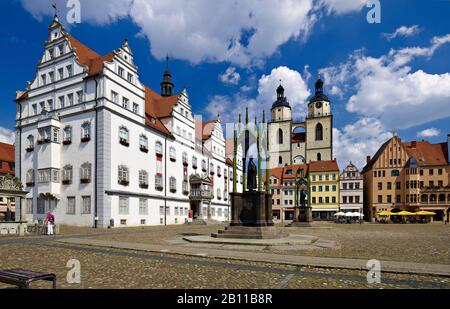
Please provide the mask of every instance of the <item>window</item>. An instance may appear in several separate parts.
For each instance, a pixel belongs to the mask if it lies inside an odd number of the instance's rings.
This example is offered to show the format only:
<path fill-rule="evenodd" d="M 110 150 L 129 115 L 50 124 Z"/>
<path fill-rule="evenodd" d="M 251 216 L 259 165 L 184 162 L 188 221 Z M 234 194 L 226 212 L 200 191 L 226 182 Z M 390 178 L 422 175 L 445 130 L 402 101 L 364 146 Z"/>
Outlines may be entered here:
<path fill-rule="evenodd" d="M 429 174 L 430 176 L 434 175 L 434 170 L 433 169 L 429 169 Z"/>
<path fill-rule="evenodd" d="M 343 204 L 346 204 L 347 202 L 347 196 L 343 196 Z"/>
<path fill-rule="evenodd" d="M 278 144 L 283 144 L 283 132 L 281 128 L 278 130 Z"/>
<path fill-rule="evenodd" d="M 63 68 L 59 68 L 58 71 L 58 79 L 60 80 L 64 79 L 64 70 Z"/>
<path fill-rule="evenodd" d="M 27 151 L 30 152 L 34 150 L 34 137 L 33 135 L 29 135 L 27 139 Z"/>
<path fill-rule="evenodd" d="M 337 188 L 337 186 L 335 185 L 332 186 L 332 191 L 336 192 Z"/>
<path fill-rule="evenodd" d="M 216 191 L 217 197 L 219 200 L 222 198 L 221 193 L 220 187 L 219 189 L 218 187 Z"/>
<path fill-rule="evenodd" d="M 53 48 L 48 50 L 49 59 L 52 60 L 54 57 L 54 49 Z"/>
<path fill-rule="evenodd" d="M 64 129 L 63 134 L 63 144 L 66 145 L 70 144 L 72 140 L 72 127 L 68 126 L 67 125 Z"/>
<path fill-rule="evenodd" d="M 58 143 L 59 143 L 59 129 L 57 128 L 53 128 L 53 142 Z"/>
<path fill-rule="evenodd" d="M 49 75 L 49 79 L 50 83 L 53 83 L 54 81 L 54 72 L 50 72 L 48 73 Z"/>
<path fill-rule="evenodd" d="M 37 214 L 45 214 L 45 206 L 44 199 L 38 197 L 37 202 Z"/>
<path fill-rule="evenodd" d="M 401 203 L 401 197 L 402 196 L 398 195 L 396 197 L 396 203 Z"/>
<path fill-rule="evenodd" d="M 82 164 L 80 170 L 80 179 L 81 183 L 89 183 L 91 180 L 91 164 L 86 162 L 87 163 Z"/>
<path fill-rule="evenodd" d="M 119 214 L 122 215 L 128 215 L 129 213 L 129 198 L 125 197 L 119 197 Z"/>
<path fill-rule="evenodd" d="M 392 170 L 391 172 L 391 176 L 394 177 L 398 177 L 400 175 L 399 170 Z"/>
<path fill-rule="evenodd" d="M 140 170 L 139 173 L 139 184 L 141 188 L 148 188 L 148 172 L 147 172 L 144 170 Z"/>
<path fill-rule="evenodd" d="M 118 69 L 118 75 L 123 78 L 124 76 L 124 69 L 123 68 L 119 66 Z"/>
<path fill-rule="evenodd" d="M 392 203 L 392 196 L 391 195 L 387 195 L 387 203 Z"/>
<path fill-rule="evenodd" d="M 66 68 L 69 78 L 70 77 L 73 75 L 73 69 L 72 65 L 68 65 Z"/>
<path fill-rule="evenodd" d="M 139 105 L 137 103 L 133 103 L 133 113 L 138 114 L 139 114 Z"/>
<path fill-rule="evenodd" d="M 177 192 L 176 191 L 176 178 L 174 177 L 170 177 L 169 182 L 170 191 L 173 193 Z"/>
<path fill-rule="evenodd" d="M 65 106 L 65 98 L 64 96 L 60 96 L 58 99 L 60 108 L 64 108 Z"/>
<path fill-rule="evenodd" d="M 148 151 L 148 138 L 144 135 L 140 135 L 139 144 L 140 142 L 140 150 L 147 153 Z"/>
<path fill-rule="evenodd" d="M 82 142 L 86 142 L 90 140 L 90 123 L 88 122 L 84 122 L 81 128 L 81 140 Z"/>
<path fill-rule="evenodd" d="M 76 93 L 77 97 L 77 104 L 79 104 L 83 102 L 83 91 L 79 91 Z"/>
<path fill-rule="evenodd" d="M 401 182 L 396 182 L 396 190 L 400 190 L 401 188 Z M 416 186 L 417 185 L 413 186 L 416 187 Z"/>
<path fill-rule="evenodd" d="M 321 161 L 321 153 L 318 153 L 317 156 L 317 161 Z"/>
<path fill-rule="evenodd" d="M 29 169 L 27 172 L 26 179 L 26 185 L 29 186 L 33 186 L 34 184 L 34 171 L 33 169 Z"/>
<path fill-rule="evenodd" d="M 214 175 L 214 164 L 212 163 L 210 163 L 210 174 L 213 175 Z"/>
<path fill-rule="evenodd" d="M 202 160 L 202 171 L 206 172 L 207 168 L 206 160 Z"/>
<path fill-rule="evenodd" d="M 32 115 L 37 115 L 38 111 L 37 110 L 37 104 L 33 104 L 32 107 Z"/>
<path fill-rule="evenodd" d="M 217 166 L 217 174 L 220 178 L 221 174 L 221 170 L 220 166 Z"/>
<path fill-rule="evenodd" d="M 382 203 L 382 195 L 378 195 L 378 203 Z"/>
<path fill-rule="evenodd" d="M 64 54 L 64 45 L 62 44 L 58 46 L 59 56 L 65 55 Z"/>
<path fill-rule="evenodd" d="M 133 76 L 130 72 L 129 74 L 128 72 L 127 77 L 128 82 L 133 83 Z"/>
<path fill-rule="evenodd" d="M 51 99 L 47 101 L 48 107 L 48 111 L 52 111 L 53 109 L 53 99 L 52 101 Z"/>
<path fill-rule="evenodd" d="M 148 200 L 143 198 L 139 199 L 139 215 L 148 215 Z"/>
<path fill-rule="evenodd" d="M 72 93 L 70 93 L 67 95 L 68 101 L 68 105 L 71 106 L 74 104 L 74 97 Z"/>
<path fill-rule="evenodd" d="M 316 126 L 315 131 L 315 140 L 318 141 L 322 141 L 323 139 L 323 127 L 319 122 Z"/>
<path fill-rule="evenodd" d="M 380 181 L 378 184 L 378 190 L 382 190 L 382 184 Z"/>
<path fill-rule="evenodd" d="M 182 160 L 184 165 L 187 165 L 188 163 L 188 156 L 187 152 L 183 152 L 182 155 Z"/>
<path fill-rule="evenodd" d="M 49 169 L 43 169 L 38 171 L 39 179 L 39 183 L 49 183 L 51 180 L 51 170 Z"/>
<path fill-rule="evenodd" d="M 197 167 L 197 159 L 194 155 L 193 157 L 192 160 L 192 165 L 195 170 Z"/>
<path fill-rule="evenodd" d="M 281 163 L 282 165 L 283 159 L 282 161 L 282 156 L 279 156 L 279 161 L 278 159 L 280 165 Z"/>
<path fill-rule="evenodd" d="M 82 196 L 82 214 L 91 214 L 91 196 Z"/>
<path fill-rule="evenodd" d="M 392 184 L 393 183 L 389 182 L 387 184 L 387 190 L 391 190 L 392 188 Z"/>
<path fill-rule="evenodd" d="M 111 101 L 114 103 L 118 104 L 119 102 L 119 97 L 118 93 L 114 92 L 116 91 L 111 91 Z"/>
<path fill-rule="evenodd" d="M 122 103 L 123 108 L 128 109 L 129 105 L 129 99 L 124 97 L 123 96 Z"/>
<path fill-rule="evenodd" d="M 122 165 L 121 164 L 118 168 L 118 183 L 125 186 L 129 184 L 129 170 L 126 166 Z"/>
<path fill-rule="evenodd" d="M 156 141 L 155 147 L 155 151 L 157 155 L 162 155 L 162 143 L 158 141 L 157 143 Z"/>
<path fill-rule="evenodd" d="M 47 79 L 46 78 L 46 74 L 42 74 L 41 77 L 41 86 L 42 86 L 46 85 Z"/>
<path fill-rule="evenodd" d="M 316 197 L 312 197 L 312 204 L 316 204 Z"/>
<path fill-rule="evenodd" d="M 175 147 L 171 146 L 169 150 L 169 156 L 171 161 L 175 162 L 176 160 L 176 152 Z"/>
<path fill-rule="evenodd" d="M 164 216 L 164 206 L 160 206 L 160 211 L 159 212 L 160 216 Z"/>
<path fill-rule="evenodd" d="M 336 198 L 334 195 L 332 198 L 332 202 L 333 204 L 336 203 Z"/>
<path fill-rule="evenodd" d="M 325 191 L 328 192 L 329 192 L 329 187 L 327 184 L 325 187 Z"/>
<path fill-rule="evenodd" d="M 31 198 L 27 198 L 26 201 L 26 214 L 33 214 L 33 199 Z"/>
<path fill-rule="evenodd" d="M 129 132 L 127 128 L 123 126 L 119 128 L 119 140 L 120 144 L 121 144 L 128 147 L 129 145 Z"/>
<path fill-rule="evenodd" d="M 70 184 L 72 183 L 73 173 L 73 169 L 72 165 L 67 165 L 63 167 L 62 176 L 62 183 L 65 184 Z"/>
<path fill-rule="evenodd" d="M 163 190 L 163 180 L 161 175 L 155 175 L 155 189 L 159 190 Z"/>
<path fill-rule="evenodd" d="M 67 206 L 66 213 L 70 215 L 75 215 L 76 213 L 76 202 L 75 197 L 68 197 L 67 200 Z"/>

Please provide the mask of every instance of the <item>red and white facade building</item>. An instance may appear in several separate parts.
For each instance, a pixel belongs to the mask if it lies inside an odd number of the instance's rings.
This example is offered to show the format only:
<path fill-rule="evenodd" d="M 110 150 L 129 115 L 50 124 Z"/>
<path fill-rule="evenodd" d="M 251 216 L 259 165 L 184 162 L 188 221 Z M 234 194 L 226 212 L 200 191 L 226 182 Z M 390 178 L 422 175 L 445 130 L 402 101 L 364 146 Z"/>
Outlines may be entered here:
<path fill-rule="evenodd" d="M 55 16 L 49 30 L 48 39 L 45 43 L 45 51 L 36 68 L 36 75 L 24 91 L 17 92 L 16 139 L 16 174 L 21 180 L 28 195 L 19 207 L 25 207 L 25 220 L 31 222 L 43 220 L 49 209 L 54 213 L 57 223 L 70 225 L 107 227 L 172 224 L 183 224 L 191 216 L 200 219 L 228 220 L 230 202 L 228 196 L 232 189 L 232 165 L 226 156 L 226 144 L 220 119 L 202 123 L 194 118 L 187 90 L 175 95 L 170 72 L 166 69 L 159 93 L 141 83 L 131 48 L 126 40 L 118 49 L 104 56 L 98 54 L 68 34 Z"/>

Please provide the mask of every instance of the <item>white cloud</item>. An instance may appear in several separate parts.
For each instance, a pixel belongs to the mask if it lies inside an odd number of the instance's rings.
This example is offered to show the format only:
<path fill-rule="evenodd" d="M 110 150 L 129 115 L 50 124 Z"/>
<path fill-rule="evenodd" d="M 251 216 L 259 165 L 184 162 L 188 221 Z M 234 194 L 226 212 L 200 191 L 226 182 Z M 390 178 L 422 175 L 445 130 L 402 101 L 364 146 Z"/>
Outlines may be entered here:
<path fill-rule="evenodd" d="M 404 48 L 399 50 L 392 50 L 386 55 L 376 58 L 364 55 L 363 51 L 357 51 L 351 55 L 346 63 L 320 70 L 328 84 L 337 88 L 350 97 L 347 103 L 347 111 L 357 113 L 363 117 L 378 118 L 387 130 L 405 129 L 443 118 L 450 117 L 450 73 L 436 74 L 430 74 L 420 70 L 413 72 L 407 64 L 419 56 L 431 57 L 439 47 L 450 42 L 450 35 L 433 38 L 429 47 Z"/>
<path fill-rule="evenodd" d="M 262 116 L 262 110 L 266 110 L 266 121 L 270 116 L 269 112 L 273 103 L 276 99 L 276 90 L 280 83 L 280 78 L 285 89 L 285 93 L 290 103 L 293 112 L 293 116 L 298 118 L 306 115 L 306 106 L 305 101 L 311 94 L 304 80 L 299 72 L 283 66 L 272 69 L 270 74 L 261 76 L 258 83 L 258 94 L 256 98 L 249 97 L 244 93 L 238 93 L 227 96 L 214 96 L 210 98 L 209 103 L 206 108 L 206 112 L 210 117 L 214 117 L 218 114 L 220 114 L 224 123 L 237 121 L 236 116 L 238 113 L 245 114 L 245 108 L 249 107 L 249 116 L 252 121 L 256 115 L 260 121 Z M 228 113 L 231 109 L 234 113 Z"/>
<path fill-rule="evenodd" d="M 224 73 L 220 75 L 219 76 L 219 80 L 225 84 L 236 85 L 239 83 L 240 79 L 240 74 L 237 72 L 235 67 L 228 67 Z"/>
<path fill-rule="evenodd" d="M 344 14 L 355 11 L 359 11 L 366 5 L 367 1 L 368 0 L 320 0 L 318 1 L 319 5 L 320 5 L 324 6 L 327 11 L 328 14 L 334 13 L 337 14 Z"/>
<path fill-rule="evenodd" d="M 382 34 L 386 37 L 386 39 L 390 41 L 398 37 L 408 37 L 413 36 L 417 34 L 421 31 L 420 27 L 418 25 L 414 25 L 409 27 L 406 26 L 402 26 L 396 29 L 394 32 L 390 33 L 386 33 Z"/>
<path fill-rule="evenodd" d="M 432 127 L 434 128 L 425 129 L 417 133 L 419 134 L 416 134 L 420 137 L 426 137 L 426 138 L 430 137 L 434 137 L 439 135 L 440 134 L 440 130 L 436 128 Z"/>
<path fill-rule="evenodd" d="M 340 168 L 341 170 L 351 161 L 360 169 L 366 165 L 366 156 L 373 156 L 382 144 L 392 137 L 392 133 L 387 133 L 380 121 L 374 118 L 362 118 L 354 123 L 346 125 L 342 130 L 334 128 L 333 133 L 333 147 L 334 156 L 337 157 Z"/>
<path fill-rule="evenodd" d="M 96 24 L 106 24 L 114 22 L 121 18 L 129 18 L 141 28 L 141 34 L 149 38 L 151 54 L 158 59 L 163 59 L 169 52 L 174 58 L 188 61 L 195 64 L 202 62 L 229 62 L 242 67 L 250 65 L 261 65 L 269 57 L 278 51 L 279 47 L 292 39 L 305 40 L 322 11 L 326 14 L 341 14 L 360 10 L 362 0 L 278 0 L 214 1 L 204 0 L 97 0 L 80 0 L 82 9 L 81 21 Z M 21 0 L 22 6 L 38 19 L 53 14 L 48 0 Z M 66 0 L 57 0 L 58 8 L 60 8 L 62 18 L 66 13 Z"/>
<path fill-rule="evenodd" d="M 14 144 L 15 142 L 15 132 L 11 130 L 6 128 L 0 127 L 0 142 L 11 144 Z"/>

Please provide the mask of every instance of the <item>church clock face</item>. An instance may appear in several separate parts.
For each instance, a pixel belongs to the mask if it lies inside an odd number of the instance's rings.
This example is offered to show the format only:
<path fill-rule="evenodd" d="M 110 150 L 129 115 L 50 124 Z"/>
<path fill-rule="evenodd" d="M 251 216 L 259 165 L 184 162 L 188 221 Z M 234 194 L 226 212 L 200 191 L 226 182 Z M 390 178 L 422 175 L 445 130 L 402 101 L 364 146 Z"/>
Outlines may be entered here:
<path fill-rule="evenodd" d="M 317 102 L 316 104 L 316 108 L 321 108 L 322 106 L 322 102 Z"/>

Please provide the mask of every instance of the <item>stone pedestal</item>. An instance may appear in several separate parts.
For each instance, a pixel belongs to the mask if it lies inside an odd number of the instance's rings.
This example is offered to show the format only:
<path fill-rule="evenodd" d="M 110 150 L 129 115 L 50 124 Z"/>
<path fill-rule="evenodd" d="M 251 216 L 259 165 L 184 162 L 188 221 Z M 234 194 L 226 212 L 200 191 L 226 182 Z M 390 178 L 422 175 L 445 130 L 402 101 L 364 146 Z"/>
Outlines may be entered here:
<path fill-rule="evenodd" d="M 214 238 L 227 238 L 250 239 L 277 239 L 289 236 L 275 229 L 272 219 L 272 195 L 261 192 L 253 191 L 248 192 L 240 193 L 231 193 L 231 213 L 230 226 L 211 235 Z"/>
<path fill-rule="evenodd" d="M 288 226 L 297 227 L 310 227 L 313 221 L 312 214 L 312 207 L 296 207 L 294 210 L 294 221 Z"/>

